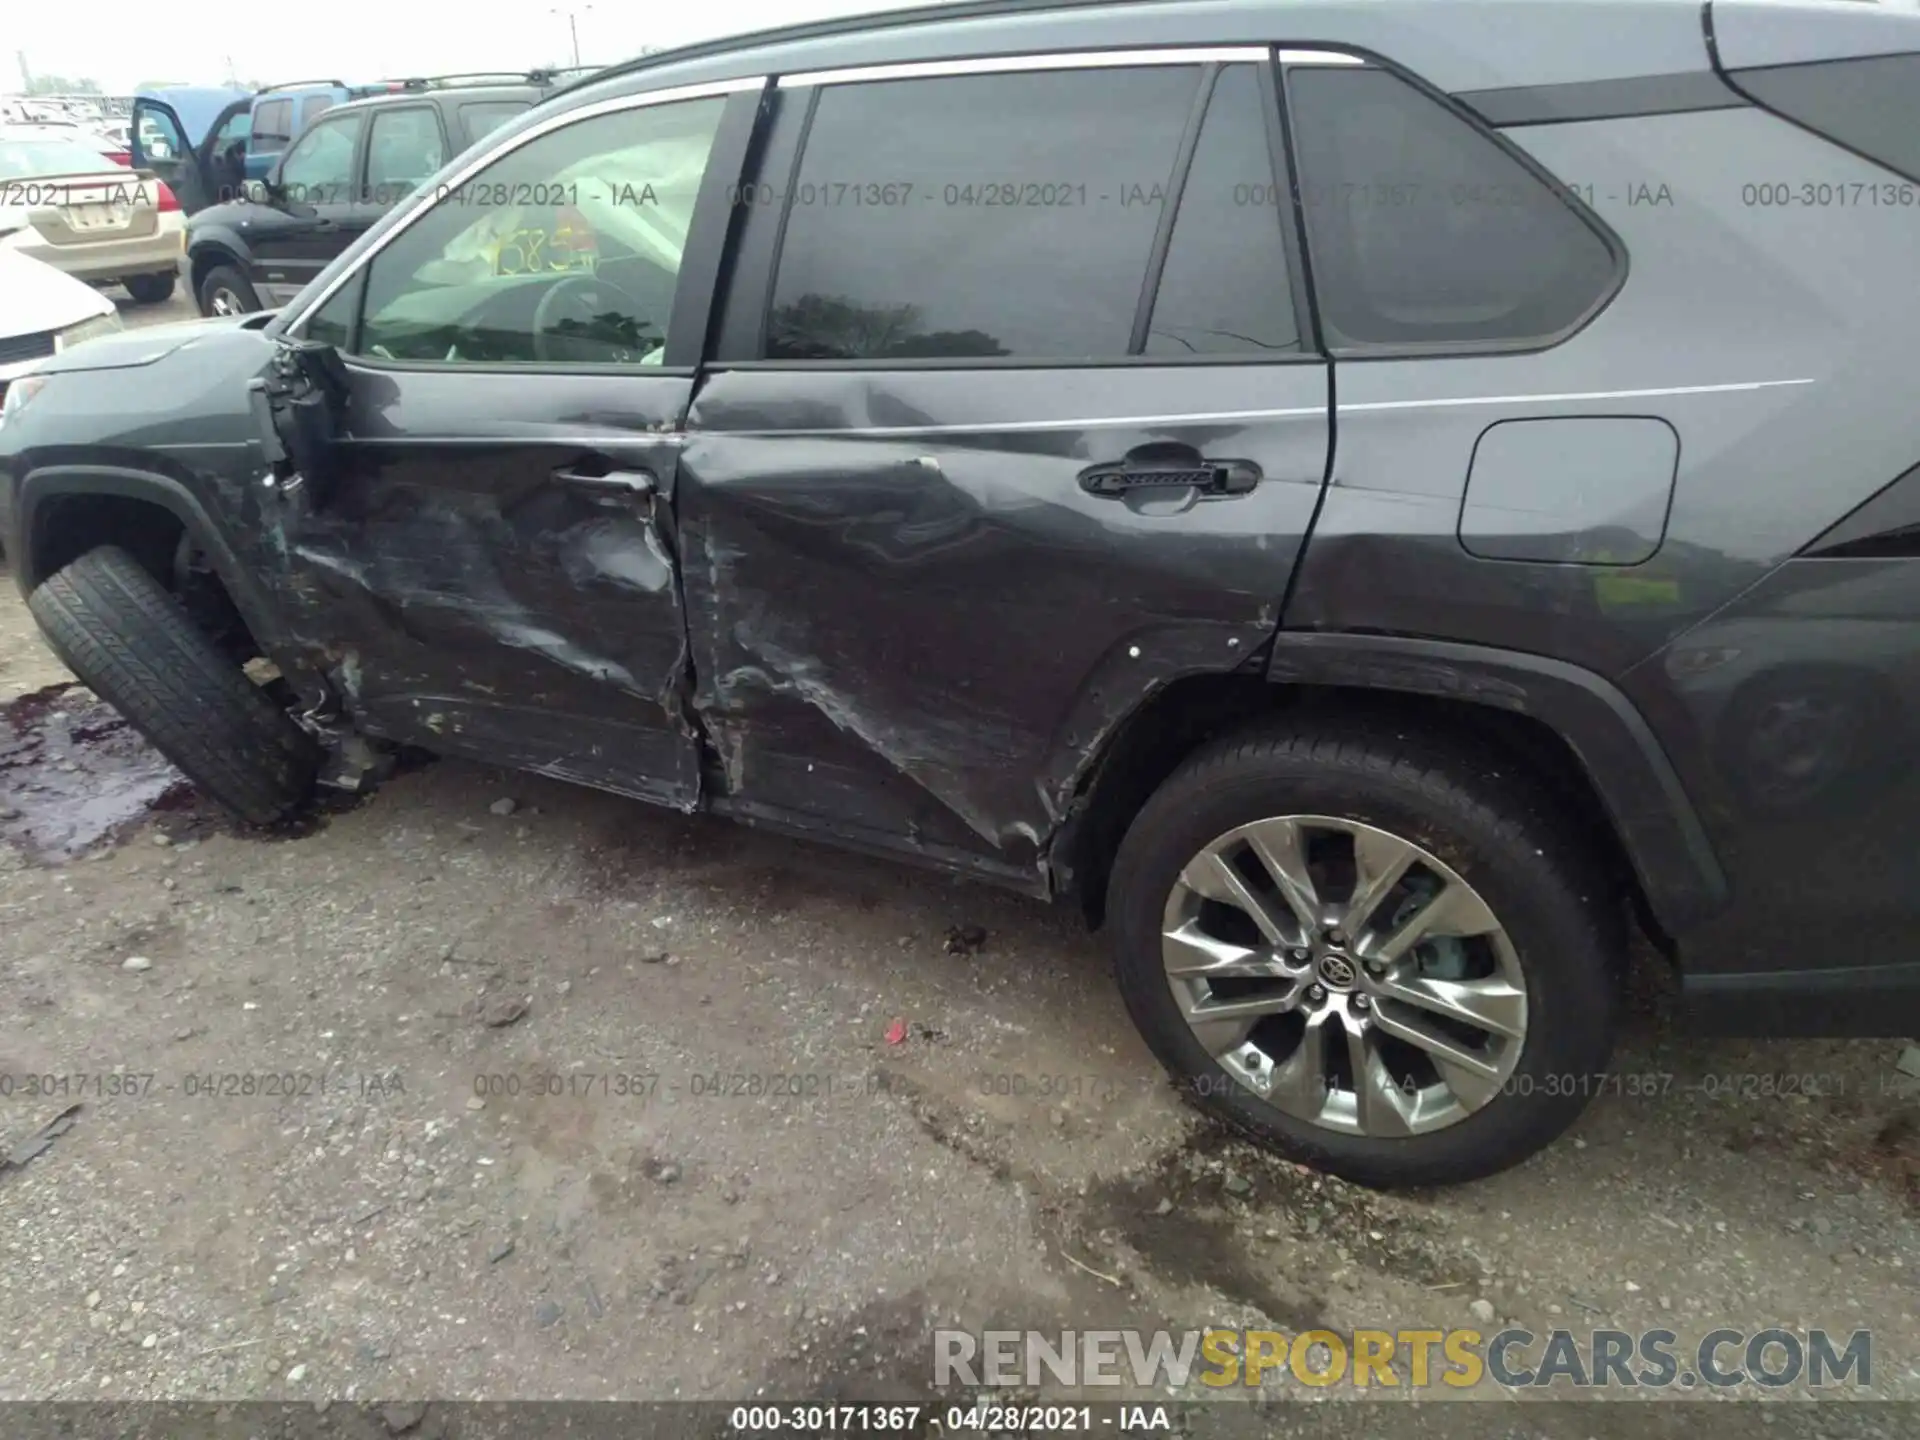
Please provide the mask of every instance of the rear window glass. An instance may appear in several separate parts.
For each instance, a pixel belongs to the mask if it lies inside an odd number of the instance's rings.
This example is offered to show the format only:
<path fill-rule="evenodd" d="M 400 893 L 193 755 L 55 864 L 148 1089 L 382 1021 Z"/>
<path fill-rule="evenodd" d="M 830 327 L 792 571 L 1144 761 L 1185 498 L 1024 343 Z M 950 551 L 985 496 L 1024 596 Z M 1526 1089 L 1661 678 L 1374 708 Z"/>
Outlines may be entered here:
<path fill-rule="evenodd" d="M 293 103 L 289 98 L 261 103 L 255 108 L 252 130 L 253 136 L 264 143 L 277 141 L 283 144 L 291 137 L 292 109 Z"/>
<path fill-rule="evenodd" d="M 500 101 L 467 104 L 459 108 L 468 143 L 473 143 L 530 108 L 530 101 Z"/>
<path fill-rule="evenodd" d="M 102 173 L 116 168 L 97 150 L 76 142 L 56 139 L 0 140 L 0 179 L 17 179 L 31 177 Z M 5 195 L 0 193 L 0 204 L 6 203 Z"/>
<path fill-rule="evenodd" d="M 1912 180 L 1920 180 L 1920 54 L 1896 55 L 1734 71 L 1734 82 L 1766 107 Z"/>
<path fill-rule="evenodd" d="M 300 123 L 303 129 L 310 124 L 320 115 L 332 107 L 335 102 L 331 95 L 316 95 L 302 101 Z"/>
<path fill-rule="evenodd" d="M 1617 288 L 1619 266 L 1610 244 L 1562 192 L 1461 116 L 1391 72 L 1372 67 L 1295 69 L 1289 76 L 1303 201 L 1321 310 L 1335 350 L 1449 346 L 1533 347 L 1550 342 L 1578 323 Z"/>

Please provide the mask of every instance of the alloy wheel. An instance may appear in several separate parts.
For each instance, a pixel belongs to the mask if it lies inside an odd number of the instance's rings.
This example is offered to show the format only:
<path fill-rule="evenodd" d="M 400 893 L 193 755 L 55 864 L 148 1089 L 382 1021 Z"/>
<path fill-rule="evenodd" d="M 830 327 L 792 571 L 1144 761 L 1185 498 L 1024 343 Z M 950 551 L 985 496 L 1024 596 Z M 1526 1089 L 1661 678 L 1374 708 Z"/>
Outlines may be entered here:
<path fill-rule="evenodd" d="M 1328 1130 L 1385 1139 L 1427 1133 L 1456 1124 L 1494 1099 L 1511 1078 L 1527 1037 L 1528 995 L 1518 955 L 1498 917 L 1471 885 L 1420 844 L 1369 825 L 1325 816 L 1284 816 L 1242 825 L 1212 841 L 1184 867 L 1165 902 L 1160 943 L 1169 985 L 1193 1035 L 1229 1076 L 1278 1110 Z"/>

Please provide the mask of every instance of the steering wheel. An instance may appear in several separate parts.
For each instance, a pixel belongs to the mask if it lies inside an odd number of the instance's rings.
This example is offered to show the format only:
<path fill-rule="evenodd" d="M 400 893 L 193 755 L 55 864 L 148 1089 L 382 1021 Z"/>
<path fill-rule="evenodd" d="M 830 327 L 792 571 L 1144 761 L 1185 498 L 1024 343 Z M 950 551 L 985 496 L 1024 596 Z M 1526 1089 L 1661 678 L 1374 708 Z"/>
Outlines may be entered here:
<path fill-rule="evenodd" d="M 556 327 L 571 320 L 586 329 L 611 309 L 625 315 L 640 315 L 641 307 L 636 299 L 621 288 L 592 274 L 566 275 L 548 288 L 538 303 L 533 318 L 533 339 L 536 358 L 544 363 L 567 363 L 619 362 L 639 359 L 626 344 L 589 333 L 569 333 Z"/>

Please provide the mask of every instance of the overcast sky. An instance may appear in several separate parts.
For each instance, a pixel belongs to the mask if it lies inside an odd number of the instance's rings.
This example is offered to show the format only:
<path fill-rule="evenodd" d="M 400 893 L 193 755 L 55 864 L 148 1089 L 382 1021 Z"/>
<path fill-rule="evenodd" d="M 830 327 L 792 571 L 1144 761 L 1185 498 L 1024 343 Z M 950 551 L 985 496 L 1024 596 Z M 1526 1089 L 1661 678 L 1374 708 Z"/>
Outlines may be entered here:
<path fill-rule="evenodd" d="M 657 0 L 607 0 L 567 6 L 556 0 L 471 0 L 463 6 L 440 0 L 325 0 L 325 4 L 270 3 L 229 11 L 223 24 L 205 7 L 154 5 L 151 0 L 5 0 L 6 22 L 0 29 L 0 47 L 23 53 L 34 74 L 95 79 L 109 93 L 125 92 L 141 81 L 222 83 L 230 63 L 240 79 L 266 82 L 319 77 L 360 80 L 475 70 L 518 69 L 573 60 L 567 10 L 575 14 L 582 63 L 613 63 L 650 46 L 667 46 L 826 15 L 898 8 L 899 0 L 706 0 L 670 4 Z M 0 69 L 0 93 L 21 89 L 18 60 L 9 53 Z"/>

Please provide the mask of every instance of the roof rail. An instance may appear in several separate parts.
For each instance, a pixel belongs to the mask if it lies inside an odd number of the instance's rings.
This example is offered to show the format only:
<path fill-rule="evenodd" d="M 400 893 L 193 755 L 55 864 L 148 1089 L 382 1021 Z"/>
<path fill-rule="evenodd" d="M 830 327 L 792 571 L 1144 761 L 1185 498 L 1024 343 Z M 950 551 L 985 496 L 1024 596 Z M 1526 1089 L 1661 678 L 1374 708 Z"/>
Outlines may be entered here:
<path fill-rule="evenodd" d="M 655 51 L 607 67 L 576 82 L 568 89 L 678 63 L 723 56 L 766 46 L 868 32 L 874 30 L 1012 14 L 1114 4 L 1117 0 L 949 0 L 894 10 L 878 10 L 778 26 Z"/>
<path fill-rule="evenodd" d="M 549 72 L 534 71 L 492 72 L 459 72 L 447 75 L 406 78 L 398 83 L 406 90 L 424 90 L 432 88 L 463 85 L 540 83 L 533 78 Z"/>
<path fill-rule="evenodd" d="M 332 78 L 316 78 L 311 79 L 282 82 L 266 87 L 255 93 L 263 95 L 283 90 L 301 89 L 316 86 L 330 86 L 343 89 L 347 88 L 342 81 Z"/>
<path fill-rule="evenodd" d="M 526 80 L 531 83 L 549 85 L 561 83 L 565 77 L 585 76 L 599 73 L 607 67 L 600 65 L 576 65 L 574 66 L 548 67 L 538 68 L 527 73 Z"/>

